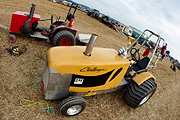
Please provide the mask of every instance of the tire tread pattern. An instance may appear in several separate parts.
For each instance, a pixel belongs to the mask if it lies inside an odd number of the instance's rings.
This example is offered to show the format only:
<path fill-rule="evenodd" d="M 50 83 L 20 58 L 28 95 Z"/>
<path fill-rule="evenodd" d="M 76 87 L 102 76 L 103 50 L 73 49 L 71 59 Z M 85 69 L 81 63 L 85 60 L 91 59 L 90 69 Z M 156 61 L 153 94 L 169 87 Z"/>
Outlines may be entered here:
<path fill-rule="evenodd" d="M 57 32 L 53 39 L 53 45 L 58 46 L 59 44 L 59 38 L 64 35 L 67 35 L 71 38 L 73 38 L 73 40 L 69 39 L 71 40 L 71 45 L 74 45 L 75 43 L 74 35 L 70 32 L 66 30 L 61 30 L 63 31 L 59 31 L 58 34 Z"/>
<path fill-rule="evenodd" d="M 140 85 L 136 84 L 133 80 L 127 88 L 125 92 L 123 97 L 124 97 L 125 102 L 130 106 L 134 108 L 136 108 L 140 106 L 139 103 L 140 105 L 140 103 L 143 99 L 144 98 L 150 93 L 153 92 L 153 94 L 151 95 L 153 95 L 157 87 L 157 85 L 154 81 L 153 79 L 149 79 Z M 149 99 L 151 97 L 150 95 Z"/>

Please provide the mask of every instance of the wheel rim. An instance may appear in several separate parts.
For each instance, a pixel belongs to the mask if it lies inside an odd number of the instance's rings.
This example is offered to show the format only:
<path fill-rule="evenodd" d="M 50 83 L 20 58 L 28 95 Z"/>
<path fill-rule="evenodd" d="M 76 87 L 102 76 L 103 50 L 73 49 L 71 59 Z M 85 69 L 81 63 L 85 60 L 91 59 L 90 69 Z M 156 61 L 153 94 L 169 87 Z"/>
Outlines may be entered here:
<path fill-rule="evenodd" d="M 67 110 L 67 114 L 70 115 L 75 115 L 81 112 L 82 108 L 83 107 L 79 105 L 75 105 L 71 107 Z"/>
<path fill-rule="evenodd" d="M 10 37 L 9 40 L 10 43 L 14 42 L 14 41 L 13 37 Z"/>
<path fill-rule="evenodd" d="M 139 104 L 140 105 L 144 104 L 152 95 L 154 92 L 152 92 L 154 91 L 150 92 L 147 96 L 143 98 Z"/>
<path fill-rule="evenodd" d="M 70 46 L 71 44 L 71 40 L 68 38 L 62 38 L 64 39 L 60 40 L 59 45 L 62 46 Z"/>

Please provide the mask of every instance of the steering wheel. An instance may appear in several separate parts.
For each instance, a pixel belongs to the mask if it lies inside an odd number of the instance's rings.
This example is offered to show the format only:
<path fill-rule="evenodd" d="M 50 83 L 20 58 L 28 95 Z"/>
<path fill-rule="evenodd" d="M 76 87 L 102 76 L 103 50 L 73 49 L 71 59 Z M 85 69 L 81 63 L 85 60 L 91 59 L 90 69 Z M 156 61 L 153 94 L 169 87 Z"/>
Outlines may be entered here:
<path fill-rule="evenodd" d="M 133 61 L 134 59 L 135 61 L 140 60 L 140 54 L 138 49 L 134 48 L 133 47 L 130 51 L 130 53 L 132 57 Z"/>

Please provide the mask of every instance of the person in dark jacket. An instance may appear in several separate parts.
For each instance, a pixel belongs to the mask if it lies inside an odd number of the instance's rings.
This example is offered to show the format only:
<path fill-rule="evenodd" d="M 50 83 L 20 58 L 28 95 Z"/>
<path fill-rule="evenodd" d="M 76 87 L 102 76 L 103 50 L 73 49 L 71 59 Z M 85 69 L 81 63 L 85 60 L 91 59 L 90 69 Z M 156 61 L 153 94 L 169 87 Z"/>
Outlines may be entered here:
<path fill-rule="evenodd" d="M 170 67 L 175 73 L 176 71 L 176 61 L 174 60 L 172 65 Z"/>

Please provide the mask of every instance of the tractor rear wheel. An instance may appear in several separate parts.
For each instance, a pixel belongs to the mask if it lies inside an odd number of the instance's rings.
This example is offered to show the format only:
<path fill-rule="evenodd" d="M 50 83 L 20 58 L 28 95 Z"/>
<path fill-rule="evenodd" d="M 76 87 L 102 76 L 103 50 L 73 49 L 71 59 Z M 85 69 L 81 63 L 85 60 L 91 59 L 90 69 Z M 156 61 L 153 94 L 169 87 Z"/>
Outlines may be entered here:
<path fill-rule="evenodd" d="M 74 116 L 80 113 L 84 110 L 86 106 L 86 102 L 84 98 L 80 97 L 72 96 L 74 97 L 69 97 L 62 101 L 60 105 L 59 104 L 59 108 L 58 110 L 59 114 L 66 116 Z"/>
<path fill-rule="evenodd" d="M 11 34 L 10 36 L 9 34 L 8 42 L 11 43 L 15 43 L 16 41 L 16 36 Z"/>
<path fill-rule="evenodd" d="M 57 33 L 56 34 L 53 39 L 53 44 L 56 46 L 71 46 L 75 45 L 75 40 L 74 36 L 71 32 L 64 30 L 61 31 Z"/>
<path fill-rule="evenodd" d="M 127 88 L 125 92 L 123 97 L 124 97 L 125 102 L 130 106 L 134 108 L 136 108 L 142 105 L 147 102 L 154 93 L 157 87 L 157 85 L 154 81 L 153 79 L 149 79 L 140 85 L 136 84 L 133 80 Z"/>

